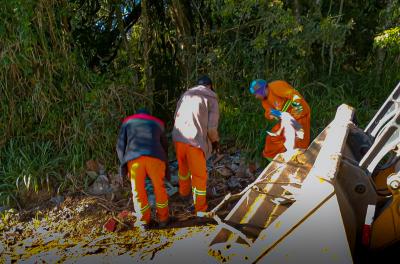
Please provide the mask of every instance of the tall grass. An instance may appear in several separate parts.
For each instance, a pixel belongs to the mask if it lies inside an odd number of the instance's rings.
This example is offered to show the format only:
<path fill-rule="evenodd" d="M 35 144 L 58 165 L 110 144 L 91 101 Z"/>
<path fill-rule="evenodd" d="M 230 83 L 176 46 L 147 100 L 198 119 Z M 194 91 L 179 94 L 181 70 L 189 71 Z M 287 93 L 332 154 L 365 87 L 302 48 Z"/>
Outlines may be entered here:
<path fill-rule="evenodd" d="M 246 93 L 248 90 L 246 89 L 242 94 L 238 93 L 234 95 L 227 96 L 220 99 L 220 111 L 221 113 L 219 130 L 223 140 L 226 144 L 230 144 L 241 149 L 246 153 L 246 157 L 250 159 L 258 159 L 258 156 L 261 157 L 261 151 L 263 148 L 266 127 L 266 123 L 263 110 L 260 102 Z"/>
<path fill-rule="evenodd" d="M 54 192 L 83 185 L 85 181 L 85 161 L 92 159 L 100 161 L 110 171 L 117 171 L 115 144 L 121 119 L 149 101 L 144 95 L 141 81 L 138 87 L 132 87 L 133 72 L 130 66 L 112 66 L 109 72 L 102 74 L 96 73 L 88 68 L 72 38 L 70 30 L 62 21 L 73 13 L 69 1 L 46 0 L 6 0 L 0 6 L 0 136 L 0 204 L 17 203 L 19 194 L 24 191 L 37 191 L 42 188 L 49 188 Z M 302 31 L 292 31 L 294 21 L 289 11 L 284 14 L 288 23 L 279 25 L 278 32 L 271 32 L 276 24 L 273 20 L 260 21 L 260 25 L 213 34 L 196 37 L 196 68 L 192 76 L 205 72 L 211 75 L 220 98 L 221 121 L 220 132 L 223 143 L 242 150 L 248 158 L 262 160 L 261 155 L 264 144 L 266 124 L 261 103 L 248 94 L 248 85 L 253 78 L 284 79 L 293 84 L 305 97 L 312 109 L 312 136 L 316 136 L 331 120 L 340 104 L 347 103 L 356 108 L 360 126 L 364 126 L 383 102 L 399 79 L 398 57 L 388 60 L 389 64 L 384 65 L 385 76 L 376 76 L 372 67 L 366 66 L 363 73 L 346 72 L 339 69 L 335 75 L 329 76 L 322 70 L 315 74 L 318 65 L 312 65 L 312 49 L 318 42 L 314 39 L 313 26 L 307 34 Z M 162 73 L 154 73 L 155 80 L 160 79 L 156 85 L 154 109 L 166 119 L 167 127 L 171 129 L 173 113 L 180 89 L 184 90 L 177 82 L 176 87 L 168 87 L 175 79 L 175 75 L 168 80 L 168 74 L 179 70 L 164 69 Z M 142 74 L 140 42 L 135 50 L 136 73 Z M 347 56 L 338 49 L 335 53 L 336 57 Z M 153 61 L 163 62 L 165 53 Z M 286 28 L 292 33 L 286 37 Z M 272 36 L 271 43 L 265 40 Z M 177 54 L 169 54 L 171 58 Z M 181 81 L 189 81 L 182 77 Z"/>
<path fill-rule="evenodd" d="M 61 23 L 63 17 L 68 11 L 67 3 L 54 0 L 37 0 L 33 1 L 12 0 L 3 2 L 0 8 L 0 45 L 2 49 L 0 56 L 0 126 L 0 194 L 0 204 L 18 202 L 18 194 L 27 190 L 35 192 L 42 188 L 49 188 L 54 192 L 68 186 L 67 174 L 74 175 L 76 182 L 83 181 L 85 162 L 90 159 L 98 160 L 116 171 L 115 145 L 117 132 L 122 117 L 133 112 L 135 108 L 146 100 L 126 81 L 130 74 L 125 74 L 123 78 L 110 81 L 106 75 L 98 75 L 87 68 L 78 51 L 73 48 L 70 33 Z"/>
<path fill-rule="evenodd" d="M 10 198 L 16 199 L 21 192 L 28 191 L 38 192 L 40 188 L 45 188 L 49 190 L 56 185 L 62 184 L 64 180 L 58 170 L 63 161 L 63 156 L 58 155 L 51 141 L 43 142 L 32 142 L 28 144 L 12 139 L 2 151 L 3 160 L 0 169 L 0 199 L 5 199 L 7 203 L 11 203 Z"/>

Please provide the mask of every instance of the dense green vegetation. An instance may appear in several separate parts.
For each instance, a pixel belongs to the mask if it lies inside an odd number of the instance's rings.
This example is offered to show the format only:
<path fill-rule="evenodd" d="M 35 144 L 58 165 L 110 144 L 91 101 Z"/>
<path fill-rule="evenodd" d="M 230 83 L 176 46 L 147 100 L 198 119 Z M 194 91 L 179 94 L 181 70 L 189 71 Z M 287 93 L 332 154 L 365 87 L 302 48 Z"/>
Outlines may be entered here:
<path fill-rule="evenodd" d="M 340 103 L 348 103 L 356 108 L 360 126 L 364 126 L 400 79 L 400 2 L 390 0 L 368 1 L 296 0 L 292 1 L 182 0 L 6 0 L 0 7 L 0 102 L 0 204 L 17 202 L 22 191 L 47 188 L 56 192 L 82 185 L 85 181 L 85 161 L 92 159 L 101 161 L 109 171 L 116 171 L 117 163 L 114 147 L 120 119 L 144 105 L 151 108 L 171 126 L 176 101 L 183 90 L 192 85 L 200 74 L 207 73 L 212 77 L 220 97 L 221 121 L 220 130 L 224 143 L 233 144 L 245 152 L 249 158 L 260 158 L 265 124 L 261 105 L 248 94 L 248 86 L 253 78 L 286 79 L 305 96 L 312 108 L 312 135 L 319 133 L 332 118 Z"/>

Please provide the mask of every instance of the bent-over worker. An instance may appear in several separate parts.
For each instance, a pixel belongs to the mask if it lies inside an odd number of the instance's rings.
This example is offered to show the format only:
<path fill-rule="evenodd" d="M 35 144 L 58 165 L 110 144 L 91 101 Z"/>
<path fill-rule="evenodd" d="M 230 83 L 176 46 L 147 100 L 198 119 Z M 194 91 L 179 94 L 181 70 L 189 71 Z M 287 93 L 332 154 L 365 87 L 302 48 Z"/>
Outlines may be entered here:
<path fill-rule="evenodd" d="M 167 140 L 164 134 L 165 131 L 164 122 L 153 116 L 145 109 L 140 109 L 136 114 L 126 117 L 123 121 L 120 131 L 117 144 L 117 152 L 120 163 L 120 175 L 123 176 L 129 175 L 131 183 L 134 207 L 137 219 L 135 225 L 144 229 L 148 228 L 151 220 L 151 211 L 145 187 L 145 182 L 147 175 L 151 180 L 155 195 L 157 216 L 158 218 L 159 226 L 163 227 L 168 223 L 169 217 L 168 197 L 164 183 L 164 178 L 166 174 L 167 158 Z"/>
<path fill-rule="evenodd" d="M 207 172 L 206 161 L 210 156 L 213 149 L 218 151 L 219 145 L 218 123 L 219 117 L 218 99 L 213 87 L 211 80 L 208 76 L 204 76 L 199 79 L 196 86 L 189 89 L 183 94 L 177 104 L 175 115 L 175 121 L 172 134 L 178 162 L 179 192 L 181 197 L 186 198 L 190 195 L 191 187 L 194 204 L 194 209 L 198 216 L 203 212 L 207 211 L 206 191 L 207 183 Z"/>
<path fill-rule="evenodd" d="M 288 151 L 285 147 L 285 133 L 279 133 L 282 125 L 280 121 L 282 112 L 289 113 L 298 124 L 292 123 L 299 131 L 296 134 L 294 148 L 305 149 L 310 145 L 310 118 L 311 112 L 308 104 L 300 93 L 285 81 L 279 80 L 268 82 L 262 79 L 257 79 L 252 81 L 250 88 L 250 92 L 258 99 L 262 101 L 262 105 L 265 110 L 265 118 L 270 122 L 274 122 L 270 133 L 266 136 L 265 143 L 263 152 L 263 156 L 269 160 L 272 160 L 278 153 L 282 153 Z M 288 120 L 292 118 L 286 118 L 287 114 L 282 115 Z"/>

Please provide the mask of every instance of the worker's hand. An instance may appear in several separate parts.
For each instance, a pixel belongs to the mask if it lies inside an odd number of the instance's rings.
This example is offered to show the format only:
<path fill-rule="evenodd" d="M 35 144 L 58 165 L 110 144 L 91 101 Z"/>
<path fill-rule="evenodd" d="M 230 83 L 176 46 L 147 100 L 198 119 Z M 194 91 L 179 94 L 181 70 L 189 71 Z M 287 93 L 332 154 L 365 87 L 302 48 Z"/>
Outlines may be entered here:
<path fill-rule="evenodd" d="M 270 111 L 271 115 L 277 118 L 280 118 L 282 114 L 282 112 L 278 110 L 274 109 L 271 109 Z"/>
<path fill-rule="evenodd" d="M 213 142 L 212 143 L 212 152 L 216 152 L 214 153 L 218 154 L 220 153 L 220 148 L 219 141 L 215 141 Z"/>
<path fill-rule="evenodd" d="M 303 108 L 301 104 L 295 101 L 293 101 L 292 104 L 292 106 L 294 110 L 297 114 L 300 114 L 303 110 Z"/>
<path fill-rule="evenodd" d="M 274 136 L 279 136 L 279 134 L 268 131 L 266 131 L 268 135 L 272 136 L 276 137 Z"/>

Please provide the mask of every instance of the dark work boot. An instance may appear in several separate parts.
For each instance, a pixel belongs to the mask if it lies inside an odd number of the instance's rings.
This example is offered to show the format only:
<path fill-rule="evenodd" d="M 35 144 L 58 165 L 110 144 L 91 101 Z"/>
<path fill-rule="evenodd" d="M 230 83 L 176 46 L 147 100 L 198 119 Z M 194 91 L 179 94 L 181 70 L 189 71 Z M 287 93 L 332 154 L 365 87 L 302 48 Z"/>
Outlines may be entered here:
<path fill-rule="evenodd" d="M 170 222 L 170 219 L 167 219 L 167 220 L 159 222 L 158 224 L 159 228 L 163 228 L 167 227 Z"/>
<path fill-rule="evenodd" d="M 155 224 L 153 219 L 152 221 L 151 219 L 150 223 L 146 223 L 145 221 L 136 221 L 134 225 L 134 227 L 136 227 L 140 229 L 138 230 L 145 231 L 146 231 L 153 228 Z"/>
<path fill-rule="evenodd" d="M 178 201 L 182 203 L 186 203 L 190 202 L 191 195 L 189 194 L 190 195 L 183 196 L 179 195 L 178 200 Z"/>

